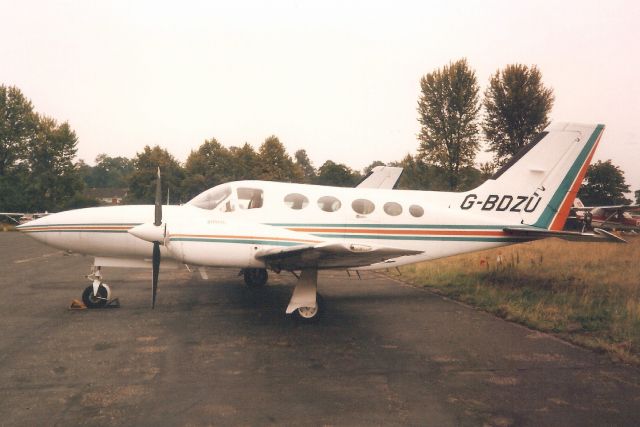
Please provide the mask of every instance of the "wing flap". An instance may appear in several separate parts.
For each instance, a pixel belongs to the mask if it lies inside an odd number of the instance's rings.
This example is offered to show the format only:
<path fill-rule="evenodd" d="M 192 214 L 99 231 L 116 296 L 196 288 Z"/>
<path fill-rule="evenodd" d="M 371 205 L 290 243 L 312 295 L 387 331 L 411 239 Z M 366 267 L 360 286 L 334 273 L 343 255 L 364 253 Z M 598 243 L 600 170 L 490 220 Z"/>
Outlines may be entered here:
<path fill-rule="evenodd" d="M 596 242 L 627 243 L 627 241 L 609 232 L 599 228 L 595 228 L 593 233 L 584 233 L 568 231 L 557 231 L 553 230 L 524 227 L 509 227 L 502 229 L 507 233 L 516 236 L 535 238 L 539 238 L 556 237 L 561 239 L 573 241 Z"/>
<path fill-rule="evenodd" d="M 261 250 L 256 254 L 256 258 L 262 260 L 270 267 L 276 270 L 297 270 L 307 268 L 317 268 L 321 269 L 334 268 L 349 268 L 362 267 L 386 261 L 393 258 L 403 256 L 420 254 L 422 251 L 411 250 L 378 246 L 371 246 L 358 244 L 338 243 L 325 243 L 318 245 L 304 245 L 292 247 Z"/>

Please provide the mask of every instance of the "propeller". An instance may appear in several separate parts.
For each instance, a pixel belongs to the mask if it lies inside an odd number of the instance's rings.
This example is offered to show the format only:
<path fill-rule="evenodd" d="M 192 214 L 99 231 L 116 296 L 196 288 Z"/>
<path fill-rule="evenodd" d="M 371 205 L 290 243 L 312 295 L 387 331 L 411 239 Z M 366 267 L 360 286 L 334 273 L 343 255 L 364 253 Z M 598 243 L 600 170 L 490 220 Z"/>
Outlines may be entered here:
<path fill-rule="evenodd" d="M 158 166 L 157 174 L 155 198 L 154 223 L 144 223 L 131 228 L 128 232 L 136 237 L 153 244 L 152 261 L 152 308 L 154 308 L 156 299 L 160 263 L 161 259 L 160 244 L 166 244 L 166 223 L 162 224 L 162 210 L 161 179 L 160 170 Z"/>
<path fill-rule="evenodd" d="M 160 248 L 160 241 L 153 240 L 152 265 L 152 309 L 154 309 L 156 300 L 160 263 L 161 259 Z M 157 170 L 155 205 L 154 226 L 159 227 L 162 225 L 162 211 L 161 188 L 161 178 L 159 166 Z"/>

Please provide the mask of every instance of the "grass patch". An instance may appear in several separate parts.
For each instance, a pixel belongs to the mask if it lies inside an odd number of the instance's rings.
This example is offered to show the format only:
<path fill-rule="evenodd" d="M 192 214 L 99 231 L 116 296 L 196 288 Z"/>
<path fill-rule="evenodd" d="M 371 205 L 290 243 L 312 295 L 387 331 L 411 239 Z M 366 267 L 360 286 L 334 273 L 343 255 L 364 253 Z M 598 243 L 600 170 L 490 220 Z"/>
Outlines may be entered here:
<path fill-rule="evenodd" d="M 425 287 L 452 298 L 538 330 L 555 333 L 577 344 L 607 352 L 615 359 L 640 364 L 640 237 L 631 237 L 628 244 L 572 243 L 554 239 L 532 242 L 407 266 L 401 269 L 403 278 L 413 284 Z"/>

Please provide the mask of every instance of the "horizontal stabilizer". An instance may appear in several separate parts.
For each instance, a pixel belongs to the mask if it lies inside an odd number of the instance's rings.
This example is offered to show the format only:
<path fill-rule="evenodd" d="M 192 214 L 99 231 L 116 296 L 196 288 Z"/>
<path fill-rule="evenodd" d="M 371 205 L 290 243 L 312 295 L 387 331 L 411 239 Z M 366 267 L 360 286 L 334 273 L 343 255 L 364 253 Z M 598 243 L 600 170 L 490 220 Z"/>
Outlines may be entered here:
<path fill-rule="evenodd" d="M 270 267 L 276 270 L 298 270 L 308 268 L 349 268 L 362 267 L 382 262 L 402 256 L 420 254 L 422 251 L 357 244 L 336 243 L 316 245 L 303 245 L 286 248 L 279 248 L 263 250 L 256 253 L 256 258 L 262 260 Z"/>
<path fill-rule="evenodd" d="M 541 238 L 556 237 L 565 240 L 574 241 L 593 242 L 627 243 L 625 240 L 607 231 L 597 228 L 593 229 L 594 233 L 585 233 L 566 231 L 558 231 L 529 227 L 509 227 L 502 229 L 507 233 L 514 236 L 534 238 Z"/>

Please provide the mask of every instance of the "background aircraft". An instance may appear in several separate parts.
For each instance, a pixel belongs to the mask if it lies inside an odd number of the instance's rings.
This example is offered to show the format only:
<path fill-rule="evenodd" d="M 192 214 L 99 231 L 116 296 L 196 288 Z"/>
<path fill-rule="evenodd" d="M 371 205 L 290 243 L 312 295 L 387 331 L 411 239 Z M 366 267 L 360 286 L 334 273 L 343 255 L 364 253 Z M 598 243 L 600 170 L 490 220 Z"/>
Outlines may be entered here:
<path fill-rule="evenodd" d="M 346 188 L 260 181 L 240 181 L 219 185 L 202 193 L 183 206 L 161 206 L 160 172 L 156 181 L 156 205 L 96 207 L 56 213 L 16 227 L 21 231 L 51 246 L 93 256 L 92 283 L 83 293 L 84 303 L 91 307 L 103 306 L 110 298 L 111 290 L 103 281 L 101 267 L 152 267 L 152 308 L 155 304 L 160 265 L 185 263 L 196 266 L 241 268 L 247 286 L 264 286 L 269 272 L 291 271 L 298 279 L 286 312 L 308 321 L 317 319 L 322 307 L 317 296 L 318 271 L 324 269 L 382 269 L 537 239 L 555 237 L 571 240 L 625 242 L 612 234 L 597 228 L 591 233 L 561 231 L 571 206 L 604 129 L 603 125 L 558 124 L 548 127 L 538 141 L 528 146 L 481 186 L 466 192 L 448 192 L 393 190 L 387 184 L 366 188 Z"/>
<path fill-rule="evenodd" d="M 19 224 L 23 224 L 28 222 L 45 216 L 50 214 L 48 212 L 34 213 L 5 212 L 0 212 L 0 217 L 4 216 L 14 223 Z"/>
<path fill-rule="evenodd" d="M 640 213 L 640 205 L 619 205 L 597 206 L 585 206 L 579 198 L 576 198 L 571 209 L 572 214 L 568 220 L 568 224 L 572 219 L 582 229 L 600 228 L 610 230 L 640 232 L 640 217 L 634 216 L 633 213 Z"/>

